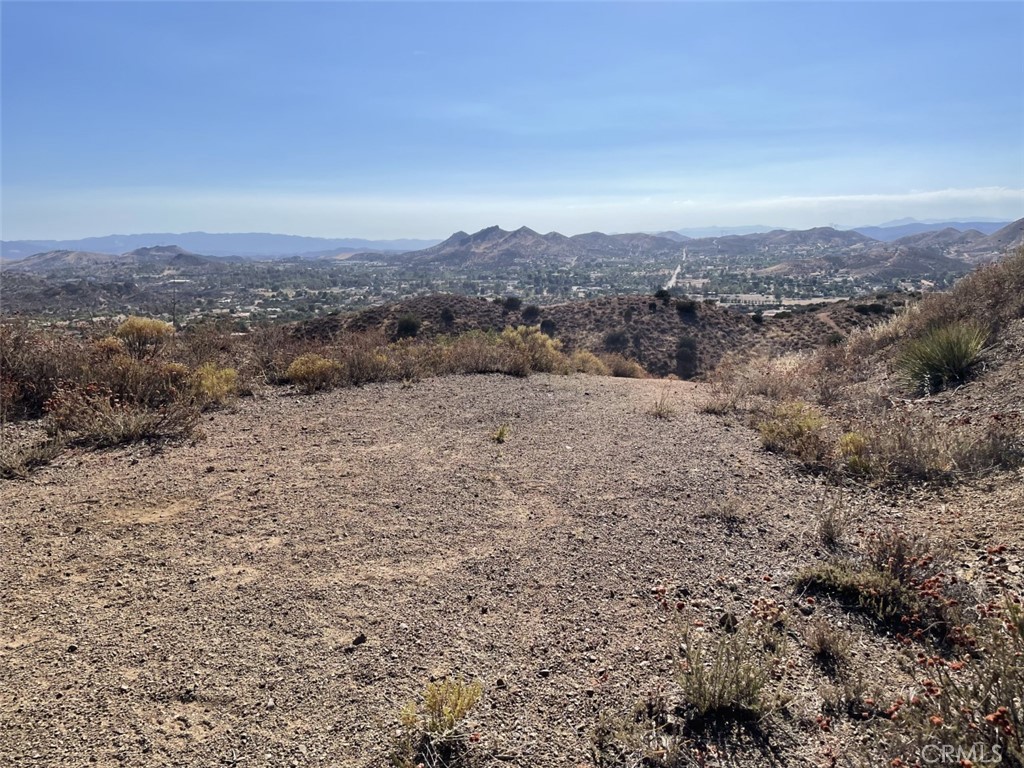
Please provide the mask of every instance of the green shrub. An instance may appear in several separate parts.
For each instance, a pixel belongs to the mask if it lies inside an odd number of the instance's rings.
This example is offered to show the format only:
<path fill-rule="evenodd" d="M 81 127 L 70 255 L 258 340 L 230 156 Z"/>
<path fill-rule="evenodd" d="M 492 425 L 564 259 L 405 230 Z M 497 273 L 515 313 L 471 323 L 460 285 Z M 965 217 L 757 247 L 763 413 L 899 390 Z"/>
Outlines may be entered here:
<path fill-rule="evenodd" d="M 978 325 L 968 322 L 958 322 L 931 329 L 922 336 L 906 341 L 896 362 L 897 370 L 906 384 L 914 390 L 932 392 L 963 382 L 968 378 L 978 361 L 989 334 Z"/>
<path fill-rule="evenodd" d="M 681 379 L 689 379 L 696 375 L 699 371 L 699 358 L 698 345 L 696 339 L 692 337 L 687 336 L 679 339 L 676 348 L 674 360 L 675 364 L 675 372 Z"/>
<path fill-rule="evenodd" d="M 288 381 L 296 385 L 303 392 L 308 394 L 335 386 L 339 383 L 342 373 L 342 365 L 336 361 L 328 359 L 318 354 L 310 353 L 296 358 L 288 367 L 285 376 Z"/>
<path fill-rule="evenodd" d="M 621 352 L 629 347 L 629 337 L 626 332 L 621 330 L 608 332 L 603 339 L 603 345 L 605 349 L 611 352 Z"/>
<path fill-rule="evenodd" d="M 413 338 L 418 335 L 421 325 L 421 321 L 416 317 L 412 315 L 404 315 L 397 320 L 396 333 L 397 339 L 409 338 Z"/>
<path fill-rule="evenodd" d="M 682 299 L 678 299 L 675 304 L 676 309 L 680 316 L 684 318 L 696 316 L 698 303 L 695 300 L 687 298 Z"/>

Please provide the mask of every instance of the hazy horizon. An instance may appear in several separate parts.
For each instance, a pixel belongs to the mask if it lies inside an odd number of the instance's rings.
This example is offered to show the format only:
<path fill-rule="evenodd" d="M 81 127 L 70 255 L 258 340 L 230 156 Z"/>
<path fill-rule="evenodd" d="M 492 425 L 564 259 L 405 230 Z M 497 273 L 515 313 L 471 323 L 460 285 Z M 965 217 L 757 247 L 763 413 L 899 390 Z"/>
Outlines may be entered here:
<path fill-rule="evenodd" d="M 1007 2 L 518 4 L 470 3 L 3 3 L 2 13 L 2 240 L 67 240 L 130 232 L 274 232 L 328 238 L 437 239 L 495 224 L 568 234 L 761 225 L 797 229 L 831 225 L 866 226 L 907 217 L 921 220 L 1018 219 L 1024 211 L 1024 87 L 1024 4 Z"/>

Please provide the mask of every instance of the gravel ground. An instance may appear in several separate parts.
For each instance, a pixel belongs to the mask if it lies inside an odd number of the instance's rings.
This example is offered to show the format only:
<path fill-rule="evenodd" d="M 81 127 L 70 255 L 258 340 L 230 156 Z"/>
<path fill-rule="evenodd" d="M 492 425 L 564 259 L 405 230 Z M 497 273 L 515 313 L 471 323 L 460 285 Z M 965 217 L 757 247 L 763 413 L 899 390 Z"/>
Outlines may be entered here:
<path fill-rule="evenodd" d="M 430 678 L 457 673 L 483 682 L 484 697 L 472 717 L 483 765 L 574 766 L 588 763 L 590 733 L 600 711 L 623 711 L 671 676 L 678 634 L 650 591 L 660 583 L 686 604 L 687 615 L 713 622 L 727 610 L 742 614 L 758 596 L 792 601 L 786 578 L 815 555 L 813 524 L 821 483 L 761 450 L 753 433 L 698 411 L 701 384 L 537 375 L 526 379 L 486 376 L 433 379 L 410 386 L 380 385 L 302 397 L 274 389 L 203 421 L 204 439 L 188 444 L 71 454 L 25 481 L 0 482 L 0 585 L 0 766 L 360 766 L 383 765 L 401 705 L 416 698 Z M 827 736 L 797 722 L 776 758 L 785 765 L 819 764 Z M 648 412 L 664 390 L 677 413 L 666 421 Z M 867 496 L 850 500 L 854 507 L 885 504 Z M 508 441 L 498 445 L 491 435 L 507 423 Z"/>

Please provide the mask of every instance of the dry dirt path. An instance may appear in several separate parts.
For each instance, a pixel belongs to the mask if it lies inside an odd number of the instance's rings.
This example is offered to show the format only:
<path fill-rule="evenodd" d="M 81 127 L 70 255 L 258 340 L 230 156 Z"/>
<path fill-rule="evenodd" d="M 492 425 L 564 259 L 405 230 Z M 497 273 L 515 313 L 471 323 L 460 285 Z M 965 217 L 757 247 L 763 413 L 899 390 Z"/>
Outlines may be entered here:
<path fill-rule="evenodd" d="M 417 696 L 430 676 L 457 673 L 483 681 L 485 695 L 472 720 L 483 736 L 484 763 L 513 766 L 575 766 L 587 761 L 589 733 L 601 709 L 622 710 L 671 675 L 676 634 L 649 591 L 662 583 L 695 614 L 713 621 L 725 610 L 744 611 L 755 596 L 787 597 L 784 578 L 811 556 L 818 483 L 760 449 L 752 433 L 697 411 L 701 390 L 692 383 L 547 376 L 474 376 L 344 390 L 304 398 L 273 390 L 203 422 L 206 439 L 195 444 L 75 454 L 23 481 L 0 483 L 0 586 L 0 766 L 343 766 L 382 765 L 401 705 Z M 791 754 L 798 764 L 814 762 L 821 742 L 811 727 Z M 677 414 L 668 421 L 649 415 L 657 394 L 667 386 Z M 499 445 L 490 436 L 503 422 L 509 425 L 508 441 Z"/>

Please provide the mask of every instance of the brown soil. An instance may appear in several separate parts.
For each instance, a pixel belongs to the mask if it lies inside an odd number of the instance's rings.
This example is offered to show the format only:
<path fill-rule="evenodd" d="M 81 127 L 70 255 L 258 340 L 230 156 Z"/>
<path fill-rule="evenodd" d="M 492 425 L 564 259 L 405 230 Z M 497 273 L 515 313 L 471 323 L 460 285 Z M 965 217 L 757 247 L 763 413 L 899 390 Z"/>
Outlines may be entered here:
<path fill-rule="evenodd" d="M 272 389 L 204 422 L 205 439 L 192 444 L 73 454 L 23 481 L 0 483 L 0 584 L 0 765 L 383 766 L 400 707 L 418 696 L 429 679 L 454 673 L 483 681 L 483 703 L 471 714 L 481 765 L 572 766 L 588 763 L 590 734 L 600 712 L 624 712 L 657 685 L 671 685 L 678 633 L 650 590 L 660 584 L 685 605 L 686 618 L 715 624 L 726 611 L 744 614 L 759 596 L 793 605 L 787 578 L 818 555 L 813 527 L 822 485 L 781 458 L 763 452 L 752 432 L 698 411 L 703 384 L 602 378 L 473 376 L 343 390 L 304 398 Z M 755 746 L 737 748 L 741 764 L 819 765 L 843 733 L 823 733 L 812 718 L 820 709 L 811 664 L 796 651 L 795 715 L 773 738 L 774 756 Z M 857 518 L 884 524 L 903 514 L 897 506 L 864 490 L 849 499 Z M 648 413 L 665 387 L 677 414 L 665 421 Z M 858 652 L 870 670 L 884 654 L 868 638 Z M 501 424 L 509 424 L 508 442 L 498 445 L 491 436 Z M 794 610 L 794 638 L 808 619 Z"/>

